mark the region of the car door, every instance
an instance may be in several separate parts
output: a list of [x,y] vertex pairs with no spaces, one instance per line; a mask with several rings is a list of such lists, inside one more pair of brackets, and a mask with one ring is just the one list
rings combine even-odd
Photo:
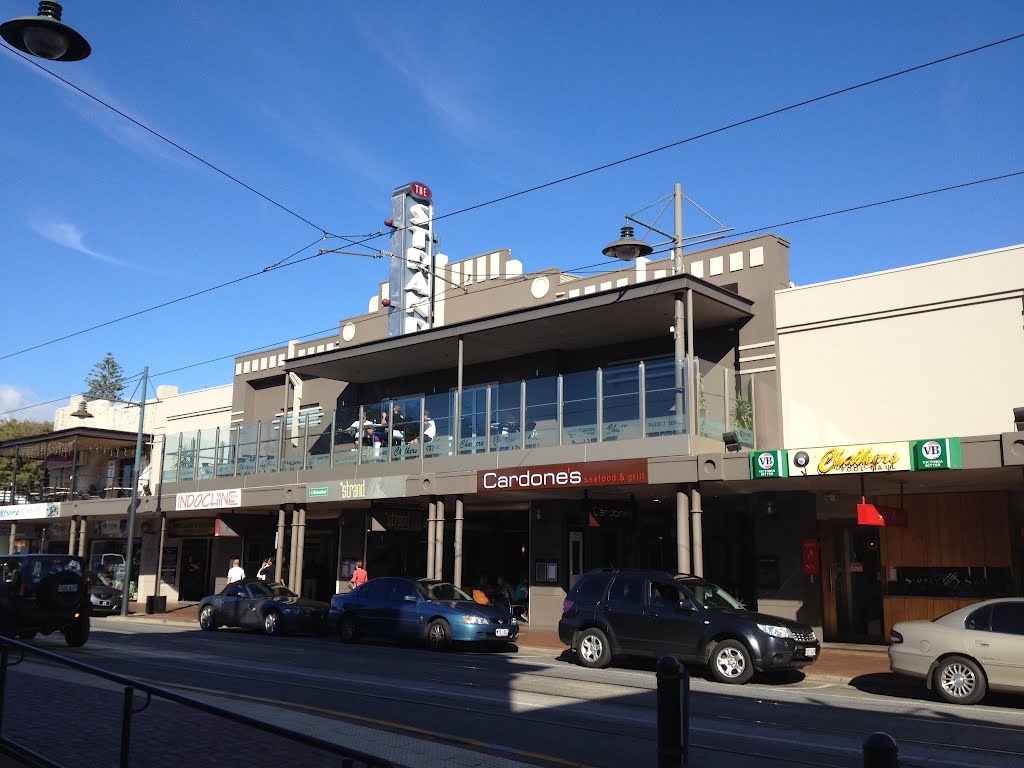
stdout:
[[236,583],[226,587],[221,597],[220,606],[216,613],[217,622],[225,626],[241,626],[244,604],[248,597],[242,585]]
[[608,592],[607,598],[598,608],[599,615],[606,621],[615,637],[618,652],[626,654],[649,654],[649,646],[644,596],[645,580],[643,574],[619,573],[614,576]]
[[654,655],[672,655],[686,659],[701,660],[702,639],[706,625],[706,621],[697,606],[675,583],[650,578],[647,585],[648,651]]
[[1011,687],[1024,691],[1024,600],[992,604],[991,631],[987,633],[974,633],[977,650],[977,656],[984,664],[989,680],[990,686]]
[[263,628],[262,619],[260,615],[260,609],[262,602],[267,597],[267,590],[260,584],[250,584],[245,587],[239,611],[239,626],[250,628]]
[[366,582],[359,590],[359,598],[357,602],[357,625],[359,634],[370,637],[381,637],[384,631],[383,618],[394,580],[390,578],[378,578]]
[[401,579],[393,579],[391,588],[388,593],[387,600],[381,611],[381,630],[389,639],[412,639],[419,637],[418,618],[419,613],[418,606],[419,598],[415,587],[411,582]]

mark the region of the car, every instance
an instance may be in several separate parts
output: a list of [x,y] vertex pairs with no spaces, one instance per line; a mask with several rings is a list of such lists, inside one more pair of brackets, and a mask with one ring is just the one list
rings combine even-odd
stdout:
[[114,587],[114,581],[104,573],[89,572],[89,583],[91,584],[90,595],[92,610],[92,615],[111,615],[120,611],[122,598],[122,591]]
[[660,657],[667,654],[683,662],[706,665],[715,681],[731,684],[745,684],[758,671],[796,670],[813,663],[820,656],[820,645],[811,626],[779,617],[749,611],[722,588],[702,578],[686,574],[674,575],[662,571],[635,569],[595,569],[581,576],[563,603],[563,614],[558,626],[560,640],[571,648],[581,666],[603,669],[617,656]]
[[982,601],[953,611],[935,619],[899,622],[893,625],[888,653],[891,671],[896,674],[924,680],[927,686],[944,702],[955,704],[973,704],[982,700],[988,691],[1024,693],[1024,598],[998,598]]
[[47,635],[60,630],[68,647],[81,647],[89,640],[91,615],[90,586],[86,577],[87,572],[82,558],[70,555],[46,554],[23,554],[0,556],[0,634],[25,640],[33,639],[37,634]]
[[198,623],[204,631],[212,631],[222,626],[262,630],[266,635],[275,635],[286,632],[327,632],[325,620],[329,606],[324,602],[299,597],[283,584],[250,578],[228,584],[219,594],[205,597],[200,602],[198,609]]
[[336,627],[341,641],[346,643],[369,638],[394,641],[421,641],[433,650],[445,650],[457,642],[506,646],[517,641],[519,632],[518,622],[509,609],[477,603],[466,593],[451,583],[430,579],[416,579],[397,577],[378,577],[368,581],[348,593],[335,595],[331,601],[329,623]]

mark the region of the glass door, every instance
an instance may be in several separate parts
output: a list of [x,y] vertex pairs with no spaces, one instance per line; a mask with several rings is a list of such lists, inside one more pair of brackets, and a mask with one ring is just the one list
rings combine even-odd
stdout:
[[833,528],[824,539],[823,553],[829,561],[823,564],[827,580],[824,586],[826,591],[825,630],[826,638],[843,641],[881,643],[885,642],[884,632],[881,563],[879,553],[879,538],[877,528],[868,526]]

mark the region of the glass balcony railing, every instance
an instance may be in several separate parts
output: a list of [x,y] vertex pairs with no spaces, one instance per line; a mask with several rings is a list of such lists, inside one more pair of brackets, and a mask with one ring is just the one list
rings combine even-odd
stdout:
[[[170,436],[165,443],[163,480],[168,482],[347,465],[386,463],[561,445],[619,441],[685,434],[689,422],[686,411],[687,362],[662,358],[648,361],[525,380],[479,384],[463,387],[460,402],[457,391],[382,400],[325,412],[315,409],[289,414],[283,430],[281,418]],[[720,440],[724,432],[735,431],[743,446],[754,446],[752,382],[726,367],[696,359],[696,433]]]

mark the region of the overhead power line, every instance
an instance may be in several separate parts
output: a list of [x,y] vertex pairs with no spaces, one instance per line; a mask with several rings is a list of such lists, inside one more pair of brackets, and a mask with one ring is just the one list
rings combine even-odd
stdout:
[[[435,217],[434,221],[450,218],[564,183],[658,153],[800,108],[986,50],[1024,38],[1024,32],[871,79],[744,119],[623,158],[463,208]],[[320,254],[293,262],[289,260],[310,246],[306,246],[295,253],[257,272],[84,329],[1,356],[2,360],[37,349],[173,304],[249,279],[281,267],[298,264],[325,254]],[[237,179],[92,95],[25,57],[19,51],[10,50],[47,73],[114,111],[153,134],[233,180]],[[342,236],[335,236],[354,246],[362,246],[385,233],[379,232],[355,240]],[[326,236],[330,233],[296,214],[292,214],[318,229]],[[266,199],[270,199],[241,182],[237,182]],[[284,210],[294,213],[285,207],[275,203]]]
[[[789,220],[774,224],[732,233],[722,239],[732,240],[738,237],[825,218],[859,211],[993,182],[1024,176],[1024,169],[1003,174],[881,200]],[[327,328],[298,336],[293,336],[286,340],[264,344],[244,350],[152,374],[152,378],[163,376],[201,366],[284,345],[294,339],[312,338],[335,330],[336,324]],[[580,274],[592,269],[604,268],[611,264],[622,263],[615,259],[606,259],[599,262],[563,270],[567,274]],[[73,396],[69,394],[64,397],[13,409],[0,413],[1,416],[64,401]],[[507,281],[480,288],[471,295],[476,298],[485,291],[501,288],[507,285]],[[373,321],[375,316],[352,321],[353,325]],[[462,300],[465,296],[457,294],[445,301]],[[521,275],[518,280],[524,280],[530,275]],[[669,252],[658,250],[654,254]],[[125,383],[133,381],[135,377],[131,377]]]

